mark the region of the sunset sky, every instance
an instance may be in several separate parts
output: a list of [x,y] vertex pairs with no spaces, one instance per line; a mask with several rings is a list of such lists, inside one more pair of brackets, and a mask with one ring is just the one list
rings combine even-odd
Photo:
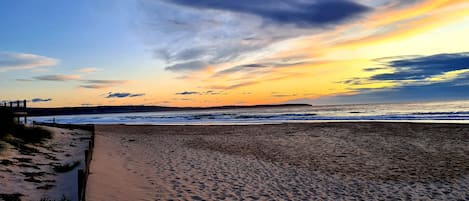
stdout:
[[33,107],[120,105],[210,106],[290,103],[333,104],[457,100],[469,100],[469,1],[463,0],[244,0],[231,1],[211,0],[93,0],[74,1],[53,0],[1,0],[0,5],[0,100],[28,99]]

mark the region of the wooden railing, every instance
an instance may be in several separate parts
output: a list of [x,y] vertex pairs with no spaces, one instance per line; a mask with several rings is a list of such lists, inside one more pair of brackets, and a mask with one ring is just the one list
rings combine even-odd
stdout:
[[4,101],[0,103],[0,107],[1,106],[5,108],[9,108],[15,110],[25,110],[27,106],[27,101],[25,100],[19,101],[21,100],[16,100],[18,101]]
[[89,142],[88,150],[84,150],[85,156],[85,164],[83,169],[79,169],[78,172],[77,176],[78,182],[78,200],[81,201],[85,201],[86,199],[86,189],[87,181],[89,173],[90,165],[92,158],[94,146],[95,130],[93,125],[91,137],[91,139]]
[[[27,113],[27,101],[25,100],[19,101],[21,100],[16,100],[18,101],[6,101],[0,102],[0,108],[7,109],[5,110],[10,110],[13,114],[17,123],[22,123],[26,124],[27,122],[27,118],[28,114]],[[22,117],[24,118],[23,122],[20,121],[20,117]]]

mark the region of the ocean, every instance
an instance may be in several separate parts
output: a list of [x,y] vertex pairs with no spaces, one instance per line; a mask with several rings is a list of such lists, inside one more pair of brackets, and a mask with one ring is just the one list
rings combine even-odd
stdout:
[[306,106],[263,108],[235,109],[204,110],[161,112],[127,113],[53,116],[32,117],[32,121],[41,122],[52,122],[68,124],[133,124],[166,125],[199,125],[266,124],[312,122],[360,121],[426,122],[437,123],[469,123],[469,101],[436,102],[416,103],[382,104],[331,105],[329,106]]

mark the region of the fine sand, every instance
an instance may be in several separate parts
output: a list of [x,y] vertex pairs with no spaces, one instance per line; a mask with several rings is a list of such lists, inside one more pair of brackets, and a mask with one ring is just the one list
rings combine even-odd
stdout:
[[[68,129],[40,126],[52,132],[52,138],[47,140],[43,143],[29,144],[25,144],[20,148],[8,144],[5,150],[0,151],[0,200],[13,200],[32,201],[38,201],[44,199],[60,200],[64,195],[68,200],[77,201],[77,169],[83,167],[84,157],[84,151],[88,145],[91,135],[89,131],[74,129]],[[57,168],[76,163],[75,167],[61,171],[57,171]]]
[[94,153],[87,188],[87,201],[116,200],[315,200],[469,200],[469,125],[445,124],[381,123],[311,123],[306,124],[257,125],[241,126],[135,126],[113,125],[97,126]]

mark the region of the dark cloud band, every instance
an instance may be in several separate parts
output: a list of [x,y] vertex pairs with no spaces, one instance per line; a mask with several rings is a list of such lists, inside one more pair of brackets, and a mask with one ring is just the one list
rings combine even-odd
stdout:
[[168,0],[167,1],[181,5],[198,8],[222,10],[255,15],[276,23],[281,23],[294,24],[303,27],[307,27],[321,25],[334,24],[352,18],[369,10],[369,8],[360,4],[351,1],[343,0],[330,0],[326,1],[322,0],[309,1],[295,0],[245,0],[231,1],[209,0],[199,0],[195,1],[191,0]]

